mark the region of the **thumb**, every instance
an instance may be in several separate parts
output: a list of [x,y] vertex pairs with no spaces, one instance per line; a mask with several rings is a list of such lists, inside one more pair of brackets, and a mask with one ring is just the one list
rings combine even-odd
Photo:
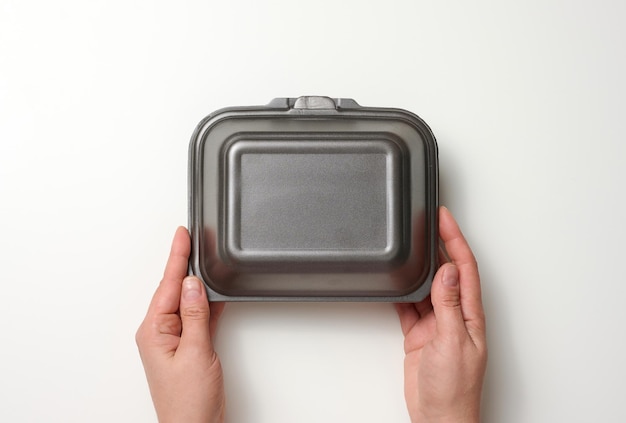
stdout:
[[437,323],[437,331],[442,334],[452,334],[465,330],[464,321],[461,306],[459,275],[458,269],[453,263],[446,263],[437,271],[431,292],[431,299]]
[[183,280],[180,304],[180,316],[182,324],[182,330],[179,351],[187,351],[198,350],[204,352],[213,350],[211,342],[209,326],[210,308],[203,284],[197,277],[189,276]]

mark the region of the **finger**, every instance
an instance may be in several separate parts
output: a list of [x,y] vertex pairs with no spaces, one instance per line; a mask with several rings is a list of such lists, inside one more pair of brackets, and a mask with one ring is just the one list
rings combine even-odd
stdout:
[[191,247],[189,233],[185,227],[181,226],[177,228],[172,246],[166,267],[164,271],[163,283],[167,283],[173,280],[180,284],[183,278],[187,275],[188,263]]
[[461,294],[460,298],[463,314],[465,321],[480,328],[484,327],[484,314],[481,295],[480,279],[476,260],[471,250],[458,225],[449,210],[441,206],[439,215],[440,235],[445,244],[445,247],[452,261],[458,269]]
[[214,338],[217,332],[217,325],[225,307],[225,302],[214,302],[210,304],[210,312],[209,327],[211,338]]
[[173,313],[177,312],[180,304],[181,283],[183,279],[187,274],[189,254],[190,254],[190,240],[188,232],[185,227],[179,227],[175,234],[163,278],[154,296],[148,313],[165,314]]
[[440,238],[439,237],[438,248],[438,262],[439,266],[444,265],[442,264],[447,263],[451,262],[451,260],[445,248],[444,241]]
[[431,297],[436,320],[437,333],[445,335],[457,335],[466,332],[465,324],[461,307],[461,293],[459,281],[459,273],[457,267],[453,264],[444,264],[437,272],[434,279],[431,291]]
[[415,308],[415,304],[411,303],[395,303],[394,306],[398,315],[403,335],[406,336],[413,326],[418,322],[419,318],[419,314]]
[[433,310],[432,303],[430,295],[426,297],[426,298],[419,302],[415,304],[415,306],[417,310],[420,317],[421,318],[425,317],[425,316]]
[[441,239],[444,244],[443,246],[451,261],[458,266],[467,266],[477,277],[477,270],[476,261],[474,256],[457,223],[449,210],[442,206],[439,212],[439,231]]
[[182,290],[180,302],[180,315],[182,323],[182,331],[180,345],[177,353],[198,353],[202,354],[213,352],[210,333],[210,311],[208,299],[202,282],[196,276],[190,276],[185,278],[182,284]]

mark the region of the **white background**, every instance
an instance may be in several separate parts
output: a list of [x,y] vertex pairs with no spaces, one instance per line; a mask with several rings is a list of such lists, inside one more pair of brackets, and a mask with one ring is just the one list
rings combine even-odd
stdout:
[[[364,105],[406,108],[418,114],[433,128],[440,147],[441,199],[455,213],[479,259],[488,316],[490,357],[484,397],[484,422],[625,422],[626,367],[624,245],[626,130],[626,3],[619,1],[289,1],[280,2],[52,1],[0,1],[0,422],[135,422],[156,420],[133,337],[160,277],[175,227],[187,224],[187,145],[194,127],[207,114],[224,106],[265,104],[274,97],[312,94],[354,98]],[[229,422],[408,422],[402,388],[402,337],[395,312],[390,304],[230,304],[225,311],[217,342],[226,377]]]

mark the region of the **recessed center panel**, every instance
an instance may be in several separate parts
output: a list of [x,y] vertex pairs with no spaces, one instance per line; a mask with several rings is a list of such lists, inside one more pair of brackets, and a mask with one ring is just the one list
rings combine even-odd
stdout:
[[386,249],[388,222],[387,213],[386,156],[380,153],[360,154],[355,153],[337,154],[301,154],[295,153],[275,154],[250,153],[241,155],[241,193],[240,248],[244,250],[380,250]]
[[310,141],[296,139],[292,141],[251,140],[245,139],[233,142],[227,151],[226,211],[225,245],[226,253],[233,259],[243,263],[264,260],[295,262],[314,262],[367,260],[390,261],[398,250],[401,236],[398,227],[400,223],[399,155],[395,144],[388,140],[336,140]]

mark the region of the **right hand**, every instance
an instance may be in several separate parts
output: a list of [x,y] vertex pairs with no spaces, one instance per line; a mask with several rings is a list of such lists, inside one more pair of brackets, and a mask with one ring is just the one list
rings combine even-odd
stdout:
[[439,212],[439,232],[452,262],[443,264],[435,274],[430,297],[416,304],[395,304],[405,338],[405,396],[410,417],[412,422],[461,422],[476,423],[480,422],[480,406],[483,380],[486,367],[487,353],[485,318],[481,298],[480,280],[476,261],[470,248],[450,212],[442,207]]

